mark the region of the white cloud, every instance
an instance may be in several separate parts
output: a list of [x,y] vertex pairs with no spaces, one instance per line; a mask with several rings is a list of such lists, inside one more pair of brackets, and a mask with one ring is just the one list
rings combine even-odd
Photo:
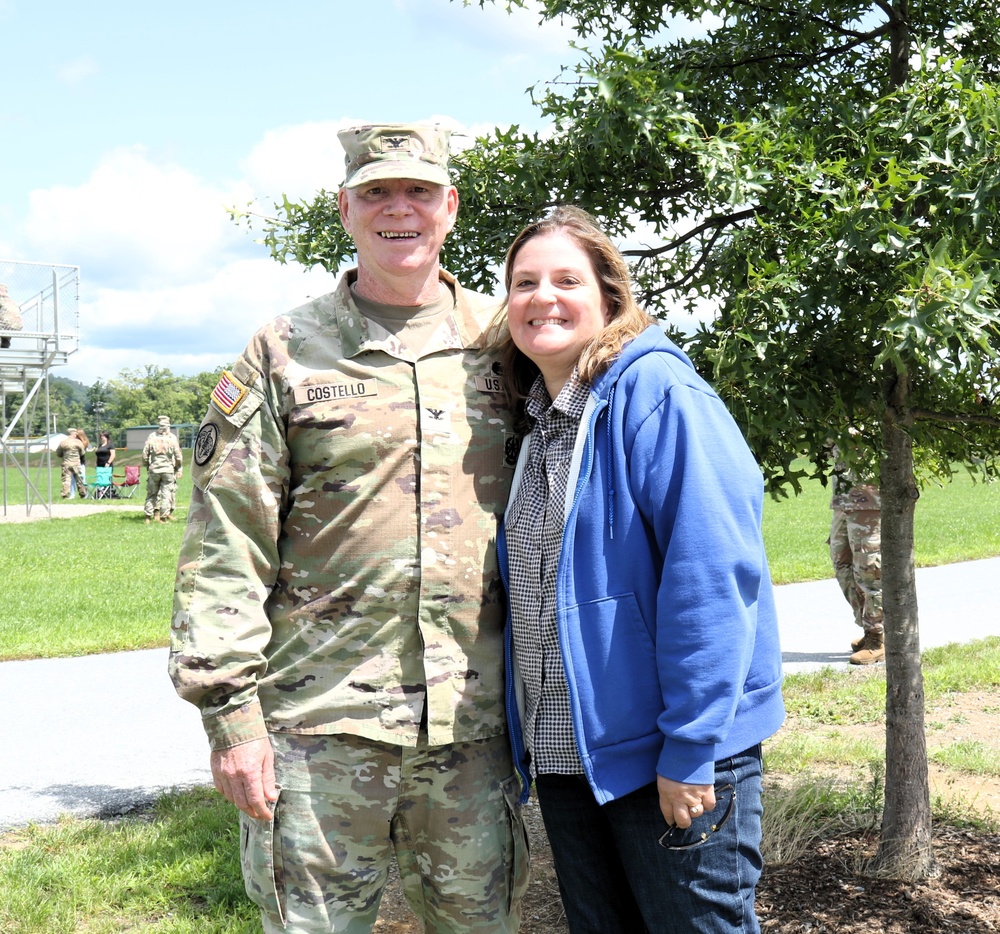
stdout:
[[56,72],[57,78],[62,82],[68,85],[77,85],[100,72],[100,68],[92,58],[86,57],[81,57],[65,63],[58,68]]
[[336,279],[319,268],[307,271],[296,265],[283,266],[266,257],[226,263],[205,280],[155,290],[98,288],[80,302],[80,350],[71,356],[64,375],[88,384],[116,376],[123,368],[140,369],[148,364],[164,367],[179,375],[207,371],[234,360],[258,326],[314,296],[333,290]]
[[210,186],[180,166],[155,164],[143,147],[136,146],[107,153],[85,184],[77,187],[59,186],[30,192],[29,215],[24,227],[22,253],[44,256],[45,260],[81,266],[91,281],[124,287],[136,284],[152,287],[200,280],[226,256],[247,251],[248,239],[230,220],[224,208],[235,201],[234,193]]
[[[18,255],[80,267],[80,347],[59,374],[87,383],[115,377],[123,367],[160,366],[185,374],[214,368],[235,358],[257,326],[302,302],[333,287],[334,278],[320,269],[307,271],[296,264],[281,266],[228,217],[226,207],[239,204],[262,178],[274,182],[281,178],[284,154],[295,151],[306,137],[318,138],[314,124],[288,130],[285,149],[275,146],[272,165],[264,155],[254,163],[254,185],[244,180],[224,187],[205,182],[182,166],[156,163],[142,146],[108,152],[83,184],[36,190],[29,195],[29,211],[18,240]],[[310,168],[304,164],[289,176],[308,186]],[[268,138],[254,152],[267,153]]]
[[241,165],[253,196],[270,204],[279,200],[283,193],[293,200],[312,197],[319,189],[335,190],[344,179],[344,152],[337,138],[337,131],[364,121],[345,119],[339,121],[310,122],[268,131],[260,142],[256,144]]

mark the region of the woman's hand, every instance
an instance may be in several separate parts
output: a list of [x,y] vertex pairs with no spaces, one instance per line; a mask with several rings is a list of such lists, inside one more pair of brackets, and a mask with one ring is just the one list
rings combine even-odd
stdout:
[[661,811],[667,824],[682,829],[690,827],[692,820],[715,809],[716,803],[713,785],[696,785],[678,782],[657,775],[657,784]]

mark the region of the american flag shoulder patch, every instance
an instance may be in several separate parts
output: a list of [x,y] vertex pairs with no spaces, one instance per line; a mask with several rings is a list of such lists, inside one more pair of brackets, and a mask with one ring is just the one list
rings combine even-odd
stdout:
[[248,388],[235,378],[230,371],[224,371],[211,395],[212,402],[226,415],[232,414],[248,393]]

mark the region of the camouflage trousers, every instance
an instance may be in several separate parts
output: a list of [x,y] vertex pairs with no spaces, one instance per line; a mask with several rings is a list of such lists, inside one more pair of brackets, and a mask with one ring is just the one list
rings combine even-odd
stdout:
[[155,473],[147,470],[146,491],[146,497],[144,511],[146,517],[152,517],[157,510],[161,517],[166,517],[174,511],[176,500],[176,480],[173,472]]
[[61,494],[62,498],[68,498],[72,495],[74,484],[78,495],[82,498],[86,494],[84,468],[80,465],[74,465],[70,466],[64,465],[61,469]]
[[518,805],[519,781],[512,766],[506,735],[479,742],[436,747],[399,747],[354,737],[271,733],[279,795],[271,822],[257,821],[241,813],[241,862],[248,896],[261,907],[264,932],[368,934],[376,920],[393,852],[398,862],[403,893],[428,934],[516,933],[528,874],[527,840]]
[[834,509],[829,542],[831,559],[837,580],[844,595],[852,607],[856,624],[866,631],[883,632],[881,565],[880,513],[875,510],[845,511]]

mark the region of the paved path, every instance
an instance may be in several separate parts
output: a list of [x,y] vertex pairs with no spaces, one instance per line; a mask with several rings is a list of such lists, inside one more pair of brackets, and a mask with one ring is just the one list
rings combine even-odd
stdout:
[[[1000,557],[917,570],[917,593],[921,648],[925,649],[955,642],[965,642],[1000,634]],[[854,624],[850,609],[835,580],[831,579],[777,587],[776,595],[785,672],[810,670],[827,665],[847,667],[851,641],[862,633]]]
[[110,510],[133,511],[142,512],[145,499],[141,495],[124,501],[118,500],[105,501],[79,500],[68,502],[55,502],[49,505],[42,503],[33,504],[29,510],[24,504],[7,505],[5,510],[0,506],[0,523],[20,523],[56,519],[72,518]]
[[66,812],[80,816],[115,814],[146,803],[164,789],[212,783],[208,764],[209,750],[196,708],[177,697],[166,673],[167,649],[45,660],[0,662],[0,708],[6,712],[0,723],[0,830],[35,822],[51,822]]
[[[177,698],[166,674],[166,649],[74,658],[0,663],[0,767],[0,830],[37,822],[51,822],[66,813],[82,816],[115,814],[146,803],[164,789],[210,783],[207,746],[196,709]],[[1000,634],[997,584],[1000,579],[1000,558],[917,571],[922,648]],[[797,671],[829,664],[847,668],[849,642],[861,632],[852,624],[850,611],[833,579],[776,588],[786,671]]]

